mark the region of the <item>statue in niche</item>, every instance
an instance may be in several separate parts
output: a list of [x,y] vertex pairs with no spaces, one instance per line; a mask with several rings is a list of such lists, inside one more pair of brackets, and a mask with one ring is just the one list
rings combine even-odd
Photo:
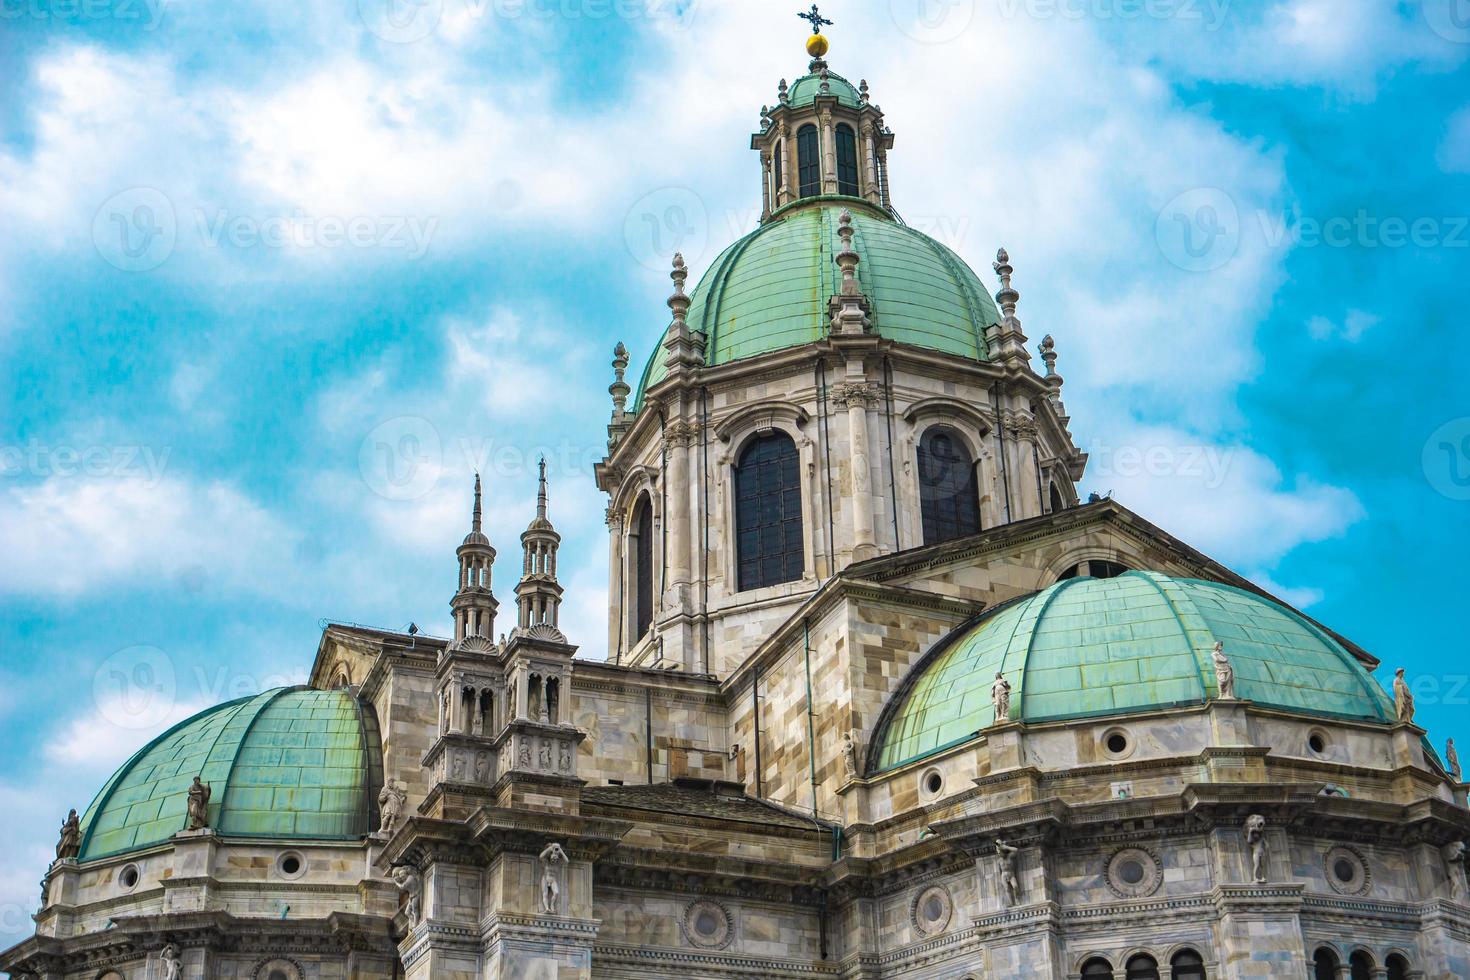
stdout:
[[746,764],[745,751],[742,744],[738,743],[730,749],[730,758],[734,765],[734,770],[735,780],[743,784],[746,778]]
[[1019,904],[1019,881],[1016,869],[1016,861],[1019,849],[1008,844],[1000,838],[996,838],[995,843],[996,853],[1000,860],[1002,886],[1008,906],[1014,907]]
[[475,780],[479,783],[488,783],[490,776],[490,764],[488,752],[481,751],[476,755],[475,770]]
[[572,766],[572,748],[570,743],[564,742],[559,744],[559,770],[564,773],[570,773]]
[[61,828],[59,839],[56,849],[56,859],[61,860],[74,860],[79,856],[81,845],[81,838],[78,813],[75,809],[71,809]]
[[182,966],[180,950],[175,944],[169,942],[163,949],[160,955],[164,974],[164,980],[182,980]]
[[857,740],[858,733],[854,730],[850,730],[844,733],[844,740],[843,757],[847,778],[852,779],[859,775],[860,769]]
[[402,894],[406,897],[404,909],[406,917],[411,925],[419,921],[421,908],[420,903],[422,888],[422,878],[416,869],[407,865],[396,865],[392,870],[392,878]]
[[1224,651],[1224,641],[1216,641],[1212,654],[1218,689],[1218,698],[1222,700],[1232,700],[1236,698],[1235,687],[1236,677],[1234,668]]
[[1467,886],[1465,860],[1466,854],[1466,846],[1464,842],[1454,841],[1443,846],[1441,853],[1446,866],[1452,897],[1461,900],[1467,899]]
[[1266,820],[1264,816],[1257,814],[1248,818],[1245,827],[1245,839],[1249,847],[1251,857],[1252,879],[1257,884],[1267,883],[1267,858],[1268,854],[1265,834]]
[[450,728],[451,706],[451,696],[447,689],[442,692],[441,705],[441,722],[440,726],[441,734],[445,734],[449,732]]
[[1461,766],[1453,738],[1447,740],[1446,751],[1446,761],[1450,774],[1456,782],[1462,781],[1462,773]]
[[520,744],[518,759],[519,767],[524,770],[531,768],[531,756],[530,747],[528,741],[522,740]]
[[1400,723],[1413,724],[1415,711],[1415,699],[1405,678],[1405,668],[1400,668],[1395,672],[1394,695],[1397,718]]
[[406,804],[406,785],[389,779],[385,784],[379,794],[378,801],[380,808],[380,833],[386,836],[393,833],[403,815]]
[[203,829],[209,827],[209,816],[208,809],[212,793],[212,784],[203,783],[200,777],[196,775],[188,791],[187,798],[187,813],[188,817],[187,830],[192,831]]
[[1001,724],[1009,720],[1011,704],[1011,685],[1001,672],[997,672],[995,680],[992,686],[992,697],[994,712],[994,724]]
[[453,755],[452,770],[452,780],[456,782],[464,782],[466,765],[464,756],[458,752]]
[[541,898],[543,910],[548,914],[554,915],[559,913],[561,889],[560,876],[560,866],[568,863],[568,856],[557,842],[550,842],[539,855],[542,868],[541,887]]
[[541,770],[550,772],[552,769],[551,743],[545,738],[539,740],[539,745],[538,760]]

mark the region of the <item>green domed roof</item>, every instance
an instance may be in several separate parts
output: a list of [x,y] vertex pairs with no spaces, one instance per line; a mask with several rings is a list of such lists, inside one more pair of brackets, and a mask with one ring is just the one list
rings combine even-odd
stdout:
[[[825,80],[819,74],[809,74],[798,79],[790,88],[788,94],[788,103],[793,109],[812,105],[817,97],[823,95],[837,98],[840,104],[854,108],[858,108],[860,104],[860,97],[858,92],[849,81],[829,70]],[[822,91],[824,80],[827,85],[827,92]]]
[[213,707],[177,725],[135,754],[104,786],[82,820],[82,860],[90,860],[159,844],[187,827],[187,791],[196,774],[211,785],[210,826],[220,835],[304,839],[351,839],[370,833],[382,768],[380,748],[355,697],[347,691],[284,688]]
[[[830,322],[829,302],[841,279],[834,257],[841,245],[836,231],[844,207],[852,213],[859,282],[871,303],[872,330],[889,339],[977,360],[986,358],[985,328],[1000,321],[999,312],[981,280],[951,249],[917,230],[897,222],[860,199],[822,198],[799,202],[721,252],[693,292],[688,324],[706,334],[706,364],[715,365],[819,340],[827,335]],[[665,376],[663,341],[651,354],[639,387],[638,404],[646,390]]]
[[1154,572],[1131,572],[1114,579],[1075,578],[994,610],[972,626],[946,639],[915,669],[880,724],[879,768],[892,768],[966,740],[994,723],[991,688],[998,671],[1011,682],[1011,720],[1036,722],[1111,715],[1202,702],[1218,694],[1211,650],[1221,640],[1236,673],[1236,697],[1260,704],[1313,715],[1392,722],[1393,704],[1364,666],[1342,646],[1294,611],[1253,593],[1214,582],[1174,578]]

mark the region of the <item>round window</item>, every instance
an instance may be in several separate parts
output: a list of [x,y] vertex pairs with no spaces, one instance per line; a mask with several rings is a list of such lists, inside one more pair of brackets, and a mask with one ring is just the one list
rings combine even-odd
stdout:
[[729,944],[733,935],[733,925],[728,911],[721,905],[715,902],[703,900],[694,902],[686,908],[682,923],[686,937],[691,944],[705,949],[719,949]]
[[1121,898],[1134,898],[1150,896],[1157,892],[1162,884],[1163,876],[1160,860],[1149,850],[1138,847],[1129,847],[1121,850],[1112,855],[1106,867],[1106,880],[1111,890]]
[[1329,885],[1336,891],[1342,894],[1355,895],[1365,894],[1371,886],[1371,876],[1366,863],[1361,854],[1352,848],[1339,846],[1328,852],[1325,861],[1326,874]]
[[139,868],[135,865],[130,864],[124,867],[119,874],[118,880],[121,887],[125,890],[130,891],[136,887],[140,880],[140,873]]
[[1121,729],[1111,729],[1103,734],[1102,741],[1102,747],[1106,755],[1113,760],[1120,760],[1129,756],[1133,750],[1133,743],[1128,733]]
[[276,862],[276,871],[281,877],[289,879],[300,878],[306,871],[306,860],[299,852],[285,852],[279,856]]
[[915,926],[920,933],[927,936],[937,935],[946,929],[951,919],[953,906],[952,899],[948,891],[943,886],[935,885],[921,890],[915,898],[912,908],[912,919]]
[[1315,730],[1309,734],[1308,741],[1308,748],[1311,753],[1318,756],[1322,756],[1326,754],[1330,744],[1329,740],[1325,732],[1319,730]]
[[920,786],[924,794],[929,797],[937,797],[943,791],[944,783],[943,774],[937,769],[928,769],[920,778]]

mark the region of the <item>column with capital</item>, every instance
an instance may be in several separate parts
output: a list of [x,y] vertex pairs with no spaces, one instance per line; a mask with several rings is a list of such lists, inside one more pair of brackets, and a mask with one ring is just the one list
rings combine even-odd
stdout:
[[880,397],[879,386],[864,382],[851,382],[837,387],[834,392],[836,401],[847,409],[850,441],[851,495],[853,514],[853,561],[861,561],[875,556],[878,552],[876,543],[867,411],[870,404],[877,404]]

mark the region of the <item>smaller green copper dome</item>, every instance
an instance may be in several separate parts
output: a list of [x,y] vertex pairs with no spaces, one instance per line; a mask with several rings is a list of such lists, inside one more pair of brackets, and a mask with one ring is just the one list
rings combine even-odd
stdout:
[[1311,715],[1391,723],[1393,704],[1365,667],[1342,646],[1299,614],[1260,595],[1222,584],[1145,572],[1131,572],[1113,579],[1074,578],[992,611],[971,627],[946,639],[912,673],[879,726],[879,768],[890,769],[959,743],[995,723],[991,689],[998,671],[1011,683],[1011,720],[1038,722],[1112,715],[1203,702],[1218,694],[1212,657],[1214,643],[1221,640],[1236,674],[1236,696],[1259,704]]
[[[835,257],[840,244],[837,232],[843,209],[852,213],[855,250],[859,255],[858,279],[871,304],[872,331],[889,339],[976,360],[987,358],[986,328],[1001,321],[998,310],[980,279],[955,252],[922,232],[902,224],[862,200],[851,198],[813,198],[796,203],[720,253],[691,295],[689,326],[706,334],[706,363],[711,366],[819,340],[827,335],[830,323],[829,303],[841,280]],[[637,405],[647,390],[666,376],[662,341],[651,353],[639,387]]]
[[[819,96],[835,97],[843,105],[853,108],[860,107],[860,97],[858,92],[848,80],[828,70],[825,80],[820,74],[809,74],[800,78],[790,87],[788,95],[789,104],[793,109],[812,105]],[[828,89],[823,93],[824,81]]]
[[219,835],[301,839],[352,839],[370,833],[377,787],[381,785],[381,752],[363,708],[349,691],[285,687],[213,707],[179,724],[140,750],[107,782],[82,819],[82,860],[91,860],[160,844],[187,827],[187,791],[196,774],[211,785],[210,825]]

